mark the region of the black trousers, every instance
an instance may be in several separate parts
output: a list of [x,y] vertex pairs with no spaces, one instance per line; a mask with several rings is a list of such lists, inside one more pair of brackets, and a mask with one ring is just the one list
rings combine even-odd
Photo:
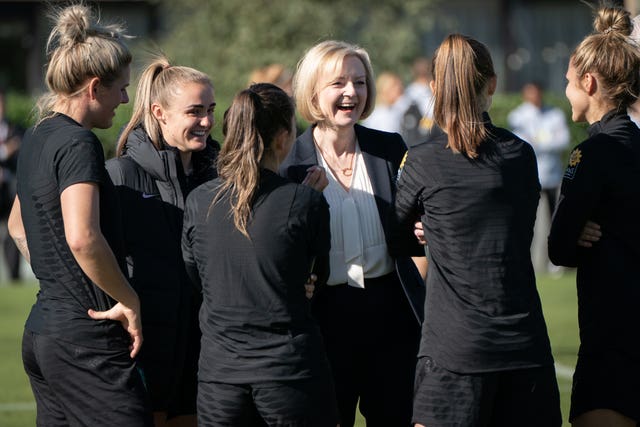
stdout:
[[415,368],[420,336],[420,329],[413,316],[395,272],[382,277],[365,280],[365,289],[355,288],[345,284],[323,288],[315,298],[313,308],[321,328],[335,383],[341,427],[354,426],[356,408],[358,404],[368,426],[403,427],[411,424],[413,387]]
[[23,336],[22,349],[23,364],[31,385],[37,407],[36,426],[41,427],[73,427],[86,426],[151,427],[153,424],[142,378],[127,350],[110,350],[87,347],[62,341],[56,338],[37,334],[25,329]]

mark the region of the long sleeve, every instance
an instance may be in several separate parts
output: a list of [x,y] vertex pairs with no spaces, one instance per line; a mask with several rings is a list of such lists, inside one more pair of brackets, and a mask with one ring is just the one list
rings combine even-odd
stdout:
[[394,208],[391,213],[387,243],[391,255],[395,257],[403,255],[408,256],[420,255],[411,252],[417,243],[413,234],[414,223],[420,218],[421,208],[419,197],[424,189],[423,180],[420,176],[416,157],[412,155],[412,152],[407,152],[404,163],[401,167],[398,175],[397,190],[395,197]]
[[191,283],[193,283],[198,292],[202,292],[202,284],[196,264],[193,252],[193,245],[194,217],[195,213],[194,206],[195,198],[188,197],[184,213],[184,217],[182,239],[182,253],[186,271]]
[[552,222],[548,243],[549,258],[554,264],[572,267],[577,266],[580,249],[577,242],[583,228],[588,220],[596,220],[592,216],[601,196],[602,188],[603,171],[599,170],[600,157],[603,153],[599,154],[594,145],[583,143],[572,151],[567,169],[564,175],[560,198]]

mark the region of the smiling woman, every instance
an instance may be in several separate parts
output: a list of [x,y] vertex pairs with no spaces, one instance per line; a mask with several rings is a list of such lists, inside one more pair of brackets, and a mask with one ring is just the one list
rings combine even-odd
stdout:
[[[280,173],[301,183],[312,166],[325,166],[329,185],[321,189],[330,206],[331,217],[328,279],[318,282],[326,287],[317,293],[313,306],[321,327],[336,386],[341,426],[353,426],[357,401],[369,425],[410,425],[413,377],[419,337],[418,321],[412,315],[411,306],[422,308],[420,298],[407,302],[401,284],[424,291],[423,283],[409,284],[408,278],[421,282],[410,260],[397,266],[387,249],[386,221],[395,188],[395,176],[407,147],[399,134],[376,131],[356,124],[370,114],[375,100],[375,89],[372,67],[365,49],[344,42],[329,40],[312,47],[300,61],[294,80],[294,93],[300,114],[312,125],[299,138],[280,168]],[[415,242],[410,248],[414,255],[424,255],[424,251],[408,232],[405,239]]]
[[171,417],[171,426],[192,426],[196,424],[195,407],[197,362],[200,335],[197,316],[200,299],[199,292],[194,292],[185,272],[180,246],[184,204],[187,196],[196,186],[217,176],[214,164],[219,148],[219,144],[210,138],[215,102],[213,86],[208,76],[193,68],[171,65],[165,57],[158,57],[145,68],[139,81],[132,117],[119,139],[117,157],[107,162],[107,168],[121,198],[124,211],[124,235],[130,281],[140,295],[146,341],[140,358],[153,408],[156,427],[164,426]]
[[124,42],[121,27],[100,25],[87,6],[73,5],[54,11],[54,25],[48,40],[46,81],[49,91],[38,101],[39,119],[24,137],[17,166],[17,194],[9,220],[9,231],[39,280],[40,291],[25,326],[22,351],[24,366],[30,380],[37,406],[37,425],[107,425],[146,426],[151,422],[144,394],[144,386],[134,361],[142,343],[139,298],[123,274],[124,256],[119,250],[120,224],[111,213],[118,210],[115,192],[105,170],[102,147],[92,128],[110,128],[116,107],[128,101],[129,67],[132,57]]

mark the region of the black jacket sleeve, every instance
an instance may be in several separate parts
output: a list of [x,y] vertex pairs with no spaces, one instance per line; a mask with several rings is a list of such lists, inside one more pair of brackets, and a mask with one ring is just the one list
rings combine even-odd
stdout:
[[550,261],[554,264],[576,268],[581,248],[576,244],[581,232],[588,220],[595,220],[592,216],[602,194],[603,174],[599,167],[600,161],[599,157],[606,154],[596,150],[594,144],[587,141],[574,149],[570,156],[569,163],[564,175],[560,197],[553,218],[548,243],[548,252]]
[[202,291],[202,285],[193,252],[193,237],[195,225],[195,217],[196,213],[195,204],[195,191],[187,197],[184,215],[183,228],[181,245],[184,263],[187,274],[191,282],[199,293]]
[[389,218],[387,242],[390,254],[395,257],[402,256],[424,256],[424,248],[419,246],[419,253],[415,249],[417,245],[413,231],[415,222],[419,220],[421,215],[421,204],[419,198],[424,188],[422,182],[424,182],[419,172],[422,168],[416,167],[419,162],[413,150],[407,153],[398,173],[397,187],[393,208]]

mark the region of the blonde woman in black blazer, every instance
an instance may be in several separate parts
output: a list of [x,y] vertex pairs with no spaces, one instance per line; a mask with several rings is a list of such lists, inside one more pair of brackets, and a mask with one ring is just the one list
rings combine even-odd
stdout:
[[[316,260],[316,267],[329,269],[329,279],[319,284],[312,309],[320,324],[336,387],[341,426],[353,426],[357,403],[369,426],[408,426],[410,422],[414,368],[419,339],[419,326],[424,296],[424,284],[410,258],[395,260],[388,254],[386,226],[388,214],[393,205],[396,175],[407,148],[400,135],[372,130],[356,124],[359,120],[369,115],[375,102],[374,80],[368,54],[362,48],[338,41],[325,41],[311,48],[300,62],[294,80],[294,94],[299,113],[312,125],[299,137],[279,170],[281,174],[297,182],[304,182],[309,171],[320,165],[326,169],[329,185],[322,191],[330,204],[332,244],[329,260]],[[410,234],[405,241],[414,246],[414,255],[424,255],[424,251]]]

